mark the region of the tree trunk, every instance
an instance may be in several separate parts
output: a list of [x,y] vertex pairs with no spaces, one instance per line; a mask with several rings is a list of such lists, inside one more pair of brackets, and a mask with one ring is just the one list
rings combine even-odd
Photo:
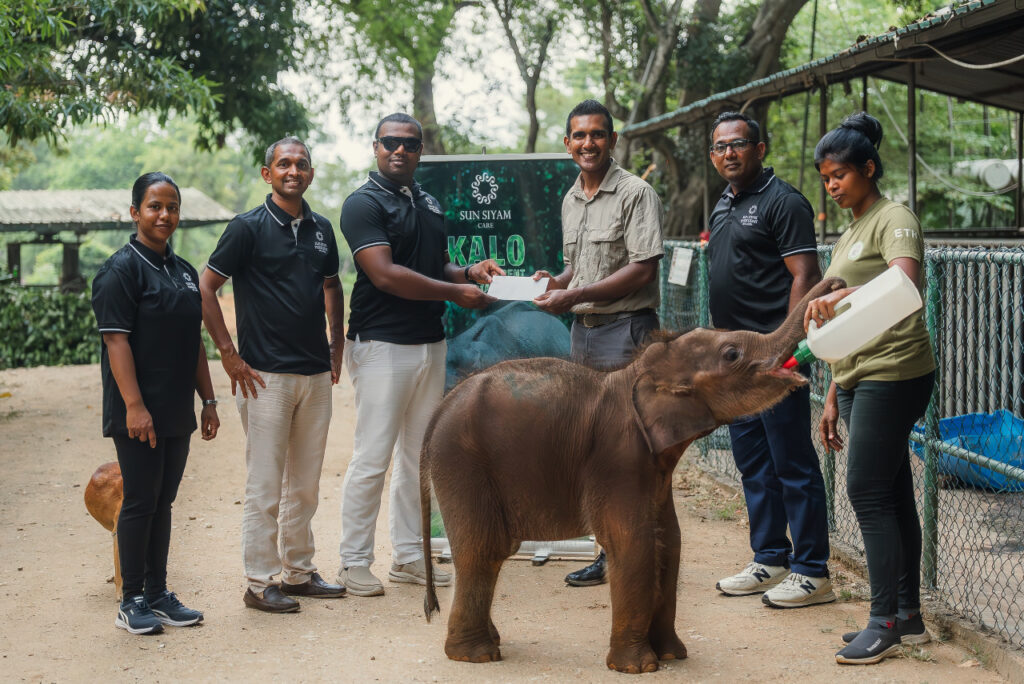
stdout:
[[539,79],[526,79],[526,105],[529,117],[529,126],[524,153],[534,153],[536,148],[536,143],[539,133],[539,122],[537,114],[536,92]]
[[750,56],[750,62],[754,67],[749,77],[750,82],[765,77],[778,70],[781,47],[787,31],[796,15],[808,0],[764,0],[760,6],[756,17],[750,30],[740,45]]
[[413,64],[413,116],[422,124],[423,132],[424,154],[445,154],[445,148],[435,113],[433,91],[433,79],[435,72],[434,64]]

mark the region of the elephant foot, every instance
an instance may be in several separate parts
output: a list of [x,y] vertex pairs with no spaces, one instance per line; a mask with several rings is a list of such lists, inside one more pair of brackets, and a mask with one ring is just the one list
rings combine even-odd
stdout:
[[501,661],[502,657],[497,643],[489,639],[471,642],[467,641],[455,642],[450,639],[445,643],[445,652],[448,658],[455,661],[478,663]]
[[662,635],[650,635],[651,646],[659,660],[680,660],[687,658],[687,650],[685,646],[674,632]]
[[654,651],[649,647],[612,647],[607,655],[606,662],[608,668],[624,673],[635,674],[657,671],[659,666],[657,657]]

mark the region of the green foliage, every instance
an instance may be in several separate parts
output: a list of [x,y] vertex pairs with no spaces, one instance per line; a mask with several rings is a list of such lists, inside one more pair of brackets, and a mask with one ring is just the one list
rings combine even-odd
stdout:
[[63,294],[54,289],[23,288],[6,284],[0,286],[0,328],[5,332],[0,338],[0,368],[94,363],[99,361],[100,344],[88,292],[69,294]]
[[301,63],[296,37],[308,28],[297,17],[294,0],[236,3],[229,0],[96,0],[81,2],[69,0],[17,0],[0,4],[0,83],[0,121],[10,142],[41,139],[55,145],[72,125],[93,121],[113,122],[121,113],[156,112],[163,123],[171,112],[192,112],[199,122],[194,143],[204,151],[222,146],[228,134],[238,126],[261,144],[253,147],[254,155],[266,139],[276,139],[284,131],[303,134],[310,128],[306,112],[296,98],[276,84],[278,74]]

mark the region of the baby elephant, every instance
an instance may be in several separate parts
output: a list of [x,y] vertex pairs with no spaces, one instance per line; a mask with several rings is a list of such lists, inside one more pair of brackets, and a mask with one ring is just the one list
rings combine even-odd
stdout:
[[[592,533],[607,552],[612,608],[612,626],[607,667],[629,673],[657,671],[659,660],[686,658],[687,650],[674,631],[681,536],[671,493],[671,475],[682,453],[693,440],[738,417],[764,411],[807,380],[782,366],[803,336],[802,317],[808,300],[844,286],[840,279],[828,279],[815,286],[776,332],[769,335],[697,329],[681,336],[653,341],[628,367],[605,374],[562,360],[546,358],[503,362],[465,380],[447,395],[432,419],[422,451],[420,472],[425,553],[429,556],[429,508],[431,482],[445,525],[457,578],[445,647],[449,659],[473,662],[500,661],[499,636],[489,614],[501,564],[526,540],[559,540]],[[438,603],[428,562],[425,610],[428,621]]]
[[84,498],[87,510],[104,528],[113,534],[114,580],[118,596],[120,597],[122,584],[121,578],[116,527],[123,499],[123,485],[121,471],[118,462],[111,462],[102,465],[95,471],[85,489]]

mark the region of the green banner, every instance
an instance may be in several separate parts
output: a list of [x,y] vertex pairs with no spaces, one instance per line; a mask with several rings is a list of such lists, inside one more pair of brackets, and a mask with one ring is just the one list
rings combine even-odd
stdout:
[[[448,253],[453,264],[465,265],[491,258],[504,268],[508,275],[527,276],[542,268],[558,275],[562,270],[561,206],[563,197],[578,175],[578,167],[567,154],[533,154],[529,155],[469,155],[427,156],[422,159],[416,173],[416,179],[428,193],[437,198],[445,211],[448,234]],[[451,338],[471,325],[479,314],[448,305],[447,332]]]

